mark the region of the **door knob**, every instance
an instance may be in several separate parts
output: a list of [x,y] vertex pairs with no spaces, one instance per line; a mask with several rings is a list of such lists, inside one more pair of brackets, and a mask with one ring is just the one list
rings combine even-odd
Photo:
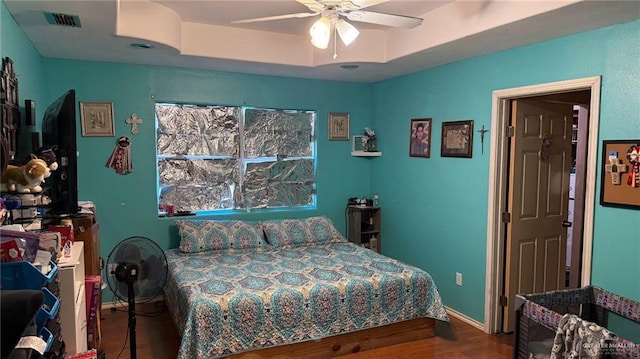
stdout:
[[562,226],[567,228],[572,226],[572,222],[568,221],[567,222],[566,220],[562,222]]

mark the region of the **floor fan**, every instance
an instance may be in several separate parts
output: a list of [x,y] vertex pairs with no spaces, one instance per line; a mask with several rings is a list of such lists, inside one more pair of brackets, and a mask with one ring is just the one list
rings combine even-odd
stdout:
[[135,236],[123,240],[117,244],[109,254],[106,267],[108,271],[107,280],[110,289],[116,297],[128,303],[128,326],[130,346],[130,359],[136,359],[136,319],[135,304],[148,302],[161,293],[167,277],[167,261],[164,252],[153,240],[144,237]]

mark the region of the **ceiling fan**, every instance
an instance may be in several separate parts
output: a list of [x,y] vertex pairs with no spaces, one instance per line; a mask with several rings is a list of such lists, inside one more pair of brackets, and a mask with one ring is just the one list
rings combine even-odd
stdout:
[[367,7],[382,3],[389,0],[295,0],[308,7],[311,12],[296,13],[264,17],[233,21],[233,23],[246,23],[278,20],[292,18],[302,18],[322,15],[320,19],[315,22],[310,29],[311,41],[314,46],[323,49],[327,48],[332,30],[338,34],[345,45],[351,44],[359,36],[359,31],[352,25],[346,21],[342,17],[352,21],[376,24],[394,27],[413,28],[420,25],[424,19],[413,17],[361,10]]

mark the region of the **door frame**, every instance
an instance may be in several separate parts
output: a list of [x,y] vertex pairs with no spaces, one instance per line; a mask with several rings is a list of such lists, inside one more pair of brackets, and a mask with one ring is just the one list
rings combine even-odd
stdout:
[[491,334],[496,333],[500,330],[502,321],[502,312],[499,299],[503,292],[504,258],[505,244],[503,240],[506,228],[502,222],[502,213],[506,211],[508,176],[508,139],[506,135],[506,129],[509,123],[510,109],[510,100],[523,97],[546,95],[585,90],[591,90],[589,117],[589,132],[584,204],[583,252],[582,259],[581,285],[588,285],[591,280],[591,271],[594,209],[595,208],[596,170],[597,166],[599,114],[601,76],[590,77],[493,91],[492,96],[492,104],[488,199],[487,238],[484,331]]

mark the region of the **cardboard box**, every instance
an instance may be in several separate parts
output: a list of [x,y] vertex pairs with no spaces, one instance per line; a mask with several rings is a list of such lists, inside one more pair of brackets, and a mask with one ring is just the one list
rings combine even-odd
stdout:
[[92,226],[96,223],[95,216],[91,214],[84,215],[80,215],[76,217],[71,218],[74,227],[74,231],[75,239],[78,240],[86,241],[91,235]]
[[99,315],[98,310],[99,297],[101,286],[101,277],[98,275],[87,275],[85,278],[86,312],[87,320],[87,341],[91,348],[95,348],[97,339],[96,336],[97,335],[96,331],[97,322],[100,318],[96,317]]
[[96,349],[93,349],[82,353],[72,354],[66,358],[69,359],[97,359],[98,353]]
[[0,243],[0,262],[14,262],[23,261],[23,250],[20,249],[16,240],[18,239],[12,238],[7,240]]
[[19,250],[20,260],[24,260],[33,262],[38,254],[38,250],[44,250],[50,252],[52,258],[56,258],[60,249],[59,244],[60,233],[54,232],[40,232],[13,230],[8,228],[10,226],[3,226],[0,230],[0,242],[2,242],[2,248],[0,248],[1,261],[9,261],[16,257],[15,252],[16,248],[10,243],[4,243],[10,240],[17,245],[17,250]]
[[72,230],[71,226],[61,225],[48,225],[47,229],[48,231],[59,232],[61,235],[61,248],[63,248],[64,249],[67,242],[71,242],[70,244],[72,245],[74,241],[74,233]]
[[99,237],[99,224],[96,220],[95,216],[91,214],[83,214],[72,218],[75,240],[84,242],[85,273],[88,275],[99,275],[101,271],[100,246]]
[[58,258],[62,256],[62,241],[60,232],[46,231],[37,232],[39,239],[38,249],[49,251],[52,255],[52,258]]

